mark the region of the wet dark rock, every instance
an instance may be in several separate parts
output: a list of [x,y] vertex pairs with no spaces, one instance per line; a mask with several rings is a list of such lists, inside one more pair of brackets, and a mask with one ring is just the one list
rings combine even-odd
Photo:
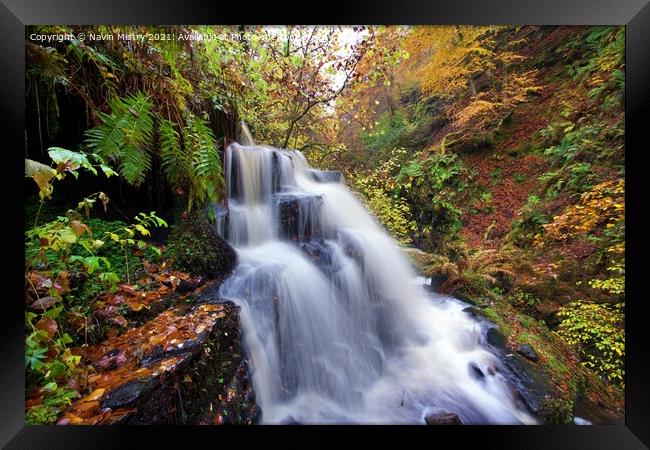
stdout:
[[454,293],[453,296],[459,300],[463,301],[472,305],[477,305],[477,304],[476,300],[469,297],[462,293]]
[[312,169],[309,172],[316,181],[323,183],[340,183],[341,179],[341,171],[332,171]]
[[477,364],[473,362],[470,362],[468,368],[469,366],[469,369],[470,375],[476,379],[480,380],[484,378],[485,378],[485,374],[483,372]]
[[464,312],[470,316],[474,318],[478,318],[479,317],[479,313],[476,307],[470,306],[471,307],[467,307],[462,310]]
[[435,292],[439,292],[443,284],[447,281],[448,277],[445,275],[441,274],[431,275],[431,281],[430,285],[432,290]]
[[523,344],[518,347],[517,352],[525,357],[529,360],[535,362],[538,360],[538,356],[536,352],[534,350],[531,345],[527,344]]
[[327,275],[331,275],[340,269],[340,267],[334,266],[332,250],[323,239],[319,239],[300,244],[301,249],[312,262]]
[[528,407],[530,411],[539,416],[543,411],[548,400],[557,396],[557,391],[551,379],[545,371],[538,365],[532,363],[522,356],[515,353],[502,353],[500,357],[505,370],[500,371],[513,387],[523,403]]
[[174,225],[170,239],[176,255],[176,263],[179,269],[207,279],[222,279],[232,272],[237,262],[237,254],[233,248],[217,234],[216,228],[208,220],[202,212],[197,211]]
[[425,423],[428,425],[461,425],[463,424],[459,416],[453,413],[449,412],[439,413],[431,414],[425,417]]
[[280,422],[281,425],[301,425],[301,423],[291,416],[289,416]]
[[506,344],[506,340],[502,333],[498,329],[493,327],[488,329],[486,337],[489,344],[499,349],[505,349]]
[[183,341],[180,347],[175,346],[165,352],[161,346],[156,346],[152,351],[143,356],[140,362],[143,367],[147,367],[157,362],[174,356],[186,354],[194,351],[199,346],[205,343],[210,336],[208,332],[203,332],[194,339]]
[[278,220],[280,238],[300,242],[305,242],[322,236],[321,229],[321,212],[323,201],[322,196],[312,195],[299,195],[282,193],[274,196],[274,204]]
[[109,408],[114,409],[131,406],[138,400],[153,390],[156,384],[155,381],[155,377],[148,377],[143,379],[132,381],[117,387],[109,392],[101,404],[102,408]]
[[186,293],[194,290],[205,284],[205,278],[200,276],[193,278],[188,281],[181,279],[176,289],[177,293]]
[[338,236],[343,248],[344,253],[348,256],[355,260],[360,267],[364,267],[364,260],[362,248],[355,237],[347,233],[339,231]]
[[[164,352],[162,347],[157,347],[139,360],[138,368],[157,367],[154,371],[141,378],[118,384],[107,391],[100,406],[113,410],[115,419],[109,418],[108,423],[133,424],[196,424],[209,417],[209,423],[258,423],[261,413],[255,402],[255,396],[250,379],[239,327],[239,308],[231,303],[223,303],[223,309],[213,309],[212,321],[207,323],[207,328],[193,339],[182,341],[181,347],[175,346]],[[101,357],[108,362],[120,357],[120,352],[112,350]],[[205,305],[198,305],[190,309],[188,316],[197,311],[205,311]],[[219,413],[219,421],[214,417],[212,413]],[[104,372],[109,375],[110,368]],[[155,364],[164,359],[160,365]]]

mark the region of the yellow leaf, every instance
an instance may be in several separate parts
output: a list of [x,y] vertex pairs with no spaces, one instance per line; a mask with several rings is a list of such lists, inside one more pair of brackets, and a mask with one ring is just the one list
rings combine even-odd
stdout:
[[105,391],[105,389],[104,388],[100,388],[95,390],[85,398],[84,397],[84,401],[95,401],[100,399],[103,395]]

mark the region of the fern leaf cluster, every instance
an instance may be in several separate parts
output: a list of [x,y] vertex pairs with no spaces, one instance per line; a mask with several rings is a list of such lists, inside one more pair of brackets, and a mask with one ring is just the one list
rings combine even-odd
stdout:
[[115,97],[110,103],[111,113],[97,112],[102,124],[85,132],[86,143],[90,150],[117,165],[120,173],[129,183],[138,186],[145,180],[146,174],[151,168],[151,145],[154,132],[154,120],[151,100],[142,93],[123,98]]
[[223,185],[222,167],[214,136],[206,121],[190,114],[185,118],[185,124],[180,124],[159,117],[153,110],[152,101],[142,93],[122,98],[116,97],[110,103],[111,113],[98,113],[102,124],[86,132],[86,144],[92,152],[110,161],[117,166],[120,173],[128,183],[137,186],[142,184],[151,168],[153,151],[157,149],[168,184],[175,188],[182,187],[189,191],[189,210],[194,202],[204,203],[218,199]]

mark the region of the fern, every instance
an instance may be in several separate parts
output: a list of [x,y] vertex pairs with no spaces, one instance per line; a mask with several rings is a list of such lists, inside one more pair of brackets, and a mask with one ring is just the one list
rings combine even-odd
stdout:
[[184,152],[181,148],[180,136],[174,125],[171,121],[162,119],[159,125],[159,150],[162,163],[161,164],[167,180],[172,187],[181,187],[187,182],[193,183],[193,167],[188,153]]
[[223,185],[222,169],[214,137],[210,129],[205,121],[190,115],[187,125],[183,131],[183,135],[186,151],[191,154],[192,162],[191,181],[194,181],[190,185],[191,190],[188,209],[191,209],[193,200],[197,200],[201,203],[208,201],[216,201],[219,197],[220,189]]
[[129,183],[138,186],[144,181],[147,173],[151,167],[151,148],[154,126],[151,100],[140,92],[134,95],[122,98],[116,97],[110,101],[111,114],[97,113],[103,124],[86,131],[86,143],[90,150],[117,165],[120,173]]

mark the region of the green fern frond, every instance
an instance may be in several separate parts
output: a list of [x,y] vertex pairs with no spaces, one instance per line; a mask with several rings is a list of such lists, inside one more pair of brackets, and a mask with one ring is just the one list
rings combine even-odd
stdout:
[[192,172],[194,180],[193,187],[193,192],[196,199],[201,203],[218,200],[220,189],[223,185],[222,167],[214,137],[210,129],[204,120],[192,116],[188,119],[188,123],[184,130],[184,140],[186,149],[192,156]]
[[111,113],[97,113],[103,124],[86,131],[86,145],[93,152],[117,165],[121,175],[131,184],[138,186],[142,183],[151,167],[151,156],[150,152],[154,126],[154,120],[152,112],[152,102],[147,96],[140,92],[123,98],[115,97],[110,102]]
[[186,180],[192,182],[192,174],[193,168],[188,154],[181,149],[180,136],[174,125],[171,121],[163,119],[159,125],[159,149],[161,160],[161,164],[166,177],[172,187],[178,187],[183,185]]

